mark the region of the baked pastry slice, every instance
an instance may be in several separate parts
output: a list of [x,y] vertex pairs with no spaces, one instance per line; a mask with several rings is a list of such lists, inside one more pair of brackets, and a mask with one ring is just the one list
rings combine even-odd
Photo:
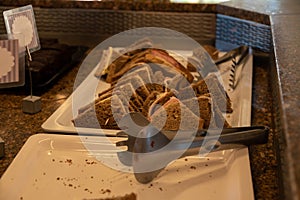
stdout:
[[150,116],[150,120],[152,124],[158,128],[160,130],[195,130],[202,129],[204,124],[204,120],[201,118],[197,116],[188,108],[175,97],[171,97],[165,104],[159,108]]

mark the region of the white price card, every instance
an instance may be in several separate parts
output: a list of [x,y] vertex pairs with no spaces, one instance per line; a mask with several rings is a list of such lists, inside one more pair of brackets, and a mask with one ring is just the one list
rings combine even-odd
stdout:
[[31,53],[32,52],[33,52],[40,49],[40,44],[34,15],[33,8],[31,5],[27,5],[27,6],[16,8],[9,10],[4,11],[3,13],[7,34],[12,34],[16,37],[17,37],[22,35],[22,39],[16,38],[20,40],[19,41],[20,48],[23,48],[28,47]]

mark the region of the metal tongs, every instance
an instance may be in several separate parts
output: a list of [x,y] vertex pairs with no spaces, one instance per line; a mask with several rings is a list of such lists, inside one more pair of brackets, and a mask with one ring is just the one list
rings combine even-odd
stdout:
[[230,60],[232,61],[231,65],[229,83],[229,87],[234,90],[236,88],[237,82],[237,72],[236,74],[237,69],[239,66],[247,61],[247,56],[249,53],[249,47],[247,46],[241,46],[239,47],[234,49],[226,53],[221,57],[219,59],[215,60],[215,64],[218,65],[225,62]]
[[149,183],[171,162],[179,158],[187,156],[196,155],[200,153],[206,153],[228,149],[239,148],[251,145],[267,143],[268,139],[269,128],[264,126],[256,126],[229,128],[221,129],[190,131],[180,131],[178,134],[177,131],[159,131],[153,126],[149,122],[141,113],[130,113],[123,118],[120,124],[121,126],[126,125],[126,130],[118,133],[117,136],[127,138],[127,140],[118,142],[116,146],[127,146],[127,151],[118,152],[119,160],[126,165],[132,165],[135,177],[140,183]]
[[238,56],[239,55],[240,55],[239,59],[236,62],[237,65],[240,65],[243,61],[246,56],[247,56],[249,49],[249,47],[247,46],[242,46],[238,47],[229,51],[219,58],[215,60],[215,64],[218,65],[222,63],[226,62],[233,59],[233,58]]
[[238,67],[247,61],[247,56],[249,53],[249,47],[247,46],[240,46],[238,47],[233,49],[227,52],[219,58],[213,61],[210,57],[208,53],[203,50],[202,48],[196,49],[193,51],[193,55],[188,58],[189,62],[196,67],[196,69],[200,72],[201,76],[201,77],[205,77],[210,73],[218,71],[215,65],[219,65],[228,61],[232,61],[231,64],[230,72],[229,85],[232,89],[235,89],[236,85],[236,76],[237,76],[236,72]]

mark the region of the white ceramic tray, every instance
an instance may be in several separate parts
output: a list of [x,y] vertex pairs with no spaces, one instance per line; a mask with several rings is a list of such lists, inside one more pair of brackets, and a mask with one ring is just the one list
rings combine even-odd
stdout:
[[[107,137],[63,135],[51,134],[37,134],[29,138],[9,167],[0,179],[0,199],[6,200],[41,200],[76,200],[100,198],[105,198],[115,196],[121,196],[132,192],[136,193],[138,200],[146,200],[151,199],[162,200],[166,199],[170,200],[195,199],[249,200],[254,198],[253,193],[247,148],[237,150],[223,151],[211,153],[206,158],[200,158],[196,156],[180,159],[172,163],[150,184],[141,184],[136,181],[133,174],[119,171],[108,167],[95,158],[111,158],[116,157],[114,145],[110,141],[114,142],[118,138],[110,137],[108,141]],[[96,146],[98,150],[88,151],[84,145]]]
[[[98,93],[110,87],[110,85],[102,81],[99,83],[99,79],[94,76],[97,66],[87,77],[82,83],[62,105],[42,124],[43,130],[49,132],[62,132],[68,134],[78,133],[83,134],[95,134],[99,135],[104,134],[109,135],[113,135],[117,132],[113,130],[104,130],[89,128],[74,127],[74,126],[71,120],[76,116],[78,109],[92,102]],[[221,68],[221,72],[224,85],[232,101],[233,113],[226,116],[227,121],[233,126],[250,125],[251,119],[251,107],[252,85],[252,55],[250,54],[245,65],[239,67],[238,77],[239,81],[237,88],[233,91],[228,87],[229,73],[231,62],[224,63]],[[187,56],[191,53],[184,51],[177,51],[181,55]],[[100,84],[100,86],[96,88],[91,87]]]

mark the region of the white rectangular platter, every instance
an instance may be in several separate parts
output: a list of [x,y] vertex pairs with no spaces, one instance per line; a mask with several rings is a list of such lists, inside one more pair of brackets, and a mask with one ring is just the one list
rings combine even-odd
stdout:
[[[76,133],[85,134],[93,134],[100,135],[104,134],[109,135],[114,135],[115,131],[111,130],[88,128],[74,127],[72,120],[77,114],[77,110],[93,101],[99,92],[105,90],[111,86],[101,80],[99,84],[99,79],[94,76],[97,69],[97,66],[86,78],[65,102],[42,124],[43,130],[49,132],[61,132],[67,134],[72,134]],[[231,62],[228,62],[221,65],[220,69],[221,75],[222,73],[223,84],[232,102],[233,113],[227,115],[226,118],[229,124],[233,126],[245,126],[250,125],[251,119],[251,107],[252,85],[252,55],[250,53],[245,64],[238,67],[238,78],[239,82],[235,90],[231,91],[228,84]],[[189,56],[192,53],[184,51],[176,51],[181,55]],[[91,86],[100,84],[100,85],[97,89],[91,88]],[[76,103],[74,103],[73,98],[76,98]]]
[[[115,137],[111,137],[107,141],[107,137],[63,135],[53,134],[36,134],[28,139],[9,167],[0,179],[0,199],[19,200],[54,200],[71,200],[96,199],[120,196],[134,192],[137,196],[137,200],[165,200],[200,199],[213,200],[218,199],[227,200],[250,200],[254,199],[253,194],[247,147],[242,149],[210,153],[208,157],[201,158],[196,156],[179,159],[167,166],[153,182],[149,184],[141,184],[136,181],[133,174],[119,171],[111,168],[107,166],[96,158],[112,157],[116,156],[113,142],[119,139]],[[98,150],[92,152],[87,150],[86,146],[96,146]],[[95,157],[90,153],[94,153]]]

